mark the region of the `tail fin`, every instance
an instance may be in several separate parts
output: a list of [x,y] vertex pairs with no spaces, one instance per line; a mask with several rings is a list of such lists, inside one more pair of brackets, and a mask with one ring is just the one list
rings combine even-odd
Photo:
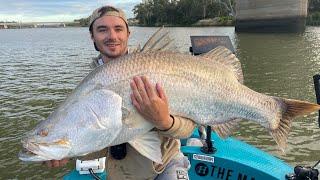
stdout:
[[271,136],[273,137],[278,145],[281,149],[283,151],[286,146],[288,135],[289,132],[291,128],[292,120],[293,119],[298,116],[305,115],[320,109],[320,105],[303,101],[288,99],[284,99],[278,98],[276,99],[282,103],[284,107],[285,112],[283,110],[282,117],[277,128],[270,131]]

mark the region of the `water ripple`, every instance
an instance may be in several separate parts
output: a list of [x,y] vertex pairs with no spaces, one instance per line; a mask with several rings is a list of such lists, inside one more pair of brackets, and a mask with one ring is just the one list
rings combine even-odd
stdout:
[[[44,120],[66,97],[76,86],[85,75],[90,71],[88,65],[92,58],[97,54],[92,45],[87,28],[60,28],[56,29],[34,29],[0,30],[0,123],[0,159],[1,179],[27,179],[60,178],[74,166],[72,165],[58,169],[49,169],[39,164],[26,164],[18,160],[17,155],[21,148],[20,139],[39,122]],[[319,72],[320,66],[320,28],[309,27],[303,35],[281,34],[235,34],[233,27],[223,27],[215,28],[210,27],[206,28],[170,28],[171,32],[175,38],[179,51],[187,53],[190,44],[190,35],[229,35],[242,63],[246,86],[268,95],[315,101],[312,82],[312,75]],[[288,139],[288,146],[285,154],[281,153],[274,141],[265,129],[259,125],[251,122],[242,122],[239,131],[235,132],[234,136],[277,156],[293,165],[298,164],[312,165],[320,156],[320,147],[319,143],[320,135],[317,123],[317,112],[309,116],[298,119],[293,122],[292,129]],[[144,44],[156,28],[132,27],[129,47],[134,47],[138,44]]]

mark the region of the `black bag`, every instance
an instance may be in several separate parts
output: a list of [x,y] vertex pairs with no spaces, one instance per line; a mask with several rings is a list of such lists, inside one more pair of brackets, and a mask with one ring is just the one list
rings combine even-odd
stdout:
[[127,153],[127,143],[124,143],[119,145],[113,146],[111,146],[110,149],[110,153],[113,158],[117,160],[119,160],[124,159]]

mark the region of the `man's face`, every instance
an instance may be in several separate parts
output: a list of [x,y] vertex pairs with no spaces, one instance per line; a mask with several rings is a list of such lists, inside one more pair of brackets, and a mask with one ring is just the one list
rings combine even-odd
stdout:
[[97,19],[96,19],[94,23],[93,24],[93,28],[91,36],[92,40],[96,43],[96,46],[100,52],[102,54],[109,58],[116,58],[123,55],[127,52],[127,46],[129,35],[130,34],[127,28],[125,23],[121,18],[114,16],[103,16]]

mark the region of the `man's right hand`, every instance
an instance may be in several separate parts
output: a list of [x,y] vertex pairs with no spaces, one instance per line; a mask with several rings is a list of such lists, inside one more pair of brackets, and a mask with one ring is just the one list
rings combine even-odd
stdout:
[[66,165],[69,161],[69,159],[63,159],[61,160],[55,160],[45,161],[44,163],[47,167],[51,168],[56,167],[61,167]]

